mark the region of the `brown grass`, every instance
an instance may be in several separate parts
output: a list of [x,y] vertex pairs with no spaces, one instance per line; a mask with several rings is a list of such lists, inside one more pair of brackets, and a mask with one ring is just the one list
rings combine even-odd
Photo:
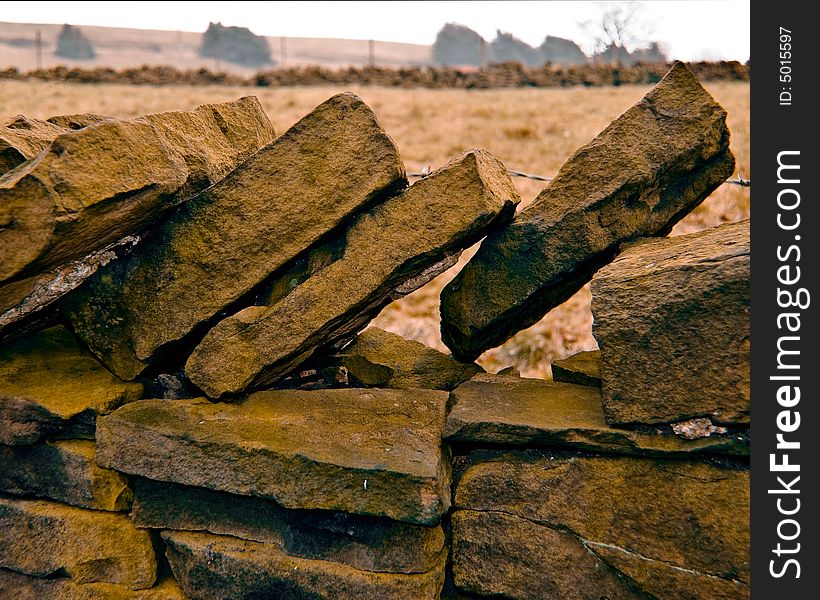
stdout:
[[[646,93],[648,86],[624,86],[616,88],[480,90],[408,90],[362,87],[353,89],[373,108],[386,130],[395,138],[410,173],[429,165],[435,168],[462,149],[473,147],[485,148],[500,158],[510,169],[552,176],[575,149],[592,139],[605,126]],[[0,121],[19,112],[36,118],[75,112],[95,112],[118,116],[133,116],[167,110],[190,109],[202,103],[224,101],[248,94],[258,96],[279,133],[339,89],[327,87],[295,88],[269,88],[94,85],[33,82],[0,81]],[[478,361],[490,371],[513,365],[529,376],[549,376],[551,360],[596,347],[591,331],[590,293],[586,287],[531,328],[521,332],[499,348],[488,351]],[[456,266],[413,294],[388,306],[374,322],[379,326],[444,350],[439,335],[438,293],[460,267]],[[727,111],[738,172],[750,179],[749,83],[720,82],[705,85]],[[673,230],[673,236],[750,217],[750,189],[724,184]],[[544,186],[543,182],[515,178],[515,183],[524,204],[531,202]],[[465,251],[461,264],[475,251]]]

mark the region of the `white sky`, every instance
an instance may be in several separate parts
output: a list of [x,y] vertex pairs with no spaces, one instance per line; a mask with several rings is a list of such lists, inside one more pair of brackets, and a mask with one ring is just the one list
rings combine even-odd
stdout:
[[[384,2],[8,2],[0,1],[0,22],[50,23],[191,31],[205,31],[209,21],[220,21],[224,24],[248,27],[257,34],[296,37],[328,37],[432,44],[437,33],[446,22],[457,22],[476,30],[486,39],[493,40],[496,29],[509,32],[532,45],[539,45],[547,34],[574,39],[589,53],[591,39],[578,24],[600,14],[600,3],[577,1]],[[670,57],[683,60],[718,59],[746,61],[750,53],[750,2],[738,0],[656,0],[642,2],[644,17],[651,27],[652,37],[664,43]]]

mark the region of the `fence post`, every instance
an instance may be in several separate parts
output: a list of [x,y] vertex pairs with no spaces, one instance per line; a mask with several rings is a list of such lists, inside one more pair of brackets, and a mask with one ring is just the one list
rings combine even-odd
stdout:
[[41,72],[42,68],[42,39],[41,32],[38,28],[35,33],[36,62],[36,70]]
[[487,64],[487,44],[483,37],[480,40],[480,68],[485,68]]
[[285,36],[280,36],[280,44],[281,66],[282,68],[286,67],[287,59],[287,45]]
[[369,47],[369,66],[374,68],[375,64],[375,43],[373,39],[370,39],[368,43]]

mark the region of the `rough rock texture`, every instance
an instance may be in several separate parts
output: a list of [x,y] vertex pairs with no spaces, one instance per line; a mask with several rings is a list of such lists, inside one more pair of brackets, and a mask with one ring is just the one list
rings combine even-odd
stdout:
[[50,502],[26,500],[13,500],[0,497],[0,530],[3,542],[0,546],[0,567],[35,576],[44,577],[63,571],[77,583],[105,582],[122,585],[132,589],[143,589],[151,587],[155,583],[157,563],[149,532],[135,528],[125,515],[81,509]]
[[191,112],[169,112],[131,120],[108,120],[57,136],[46,151],[0,180],[0,240],[3,250],[0,254],[0,281],[38,272],[81,257],[152,223],[170,208],[223,177],[237,165],[273,138],[275,132],[256,98],[247,97],[236,101],[217,105],[204,105]]
[[605,453],[658,456],[700,454],[749,455],[748,432],[734,432],[697,439],[683,439],[670,431],[638,431],[608,427],[604,420],[600,390],[593,387],[495,375],[481,375],[453,390],[451,396],[451,409],[448,415],[443,437],[447,442],[472,445],[539,446],[555,446]]
[[549,598],[565,600],[585,600],[602,598],[642,600],[647,597],[637,591],[593,553],[589,552],[581,540],[571,533],[536,524],[524,518],[490,510],[483,511],[457,510],[452,514],[453,548],[453,570],[454,582],[461,591],[484,596],[496,594],[500,597],[525,600],[543,600]]
[[601,387],[600,364],[600,351],[596,350],[592,351],[586,351],[577,353],[565,359],[556,361],[552,365],[552,375],[553,381],[597,387]]
[[748,423],[750,402],[750,248],[749,220],[674,238],[642,241],[627,247],[617,260],[597,275],[592,284],[593,331],[601,350],[601,373],[605,417],[609,423],[660,423],[705,416],[720,424]]
[[357,600],[363,598],[401,600],[436,600],[444,580],[444,556],[435,568],[425,574],[392,574],[363,571],[337,563],[289,556],[279,546],[199,533],[164,532],[162,536],[168,547],[166,554],[176,578],[187,596],[204,600],[221,600],[225,598],[285,598],[297,600]]
[[0,350],[0,443],[8,445],[33,444],[47,436],[68,435],[94,438],[94,421],[98,415],[108,413],[123,404],[141,398],[142,385],[134,383],[123,383],[106,370],[86,352],[80,348],[69,332],[64,327],[54,327],[27,338],[3,346]]
[[483,150],[471,150],[460,155],[398,196],[392,198],[359,217],[345,233],[343,256],[308,279],[271,307],[249,307],[222,321],[210,331],[188,360],[185,373],[210,397],[218,397],[281,379],[319,348],[349,337],[365,326],[389,302],[418,288],[454,262],[461,250],[475,242],[511,213],[518,196],[502,163]]
[[50,145],[52,140],[66,131],[64,127],[45,121],[29,118],[22,115],[17,115],[0,124],[0,177],[20,164],[36,156]]
[[46,121],[65,129],[76,130],[99,122],[113,117],[103,115],[86,113],[76,113],[74,114],[50,116]]
[[208,532],[277,545],[290,555],[343,563],[363,571],[421,573],[434,568],[438,563],[444,547],[444,534],[441,526],[414,525],[383,518],[328,511],[284,509],[272,501],[134,477],[135,500],[132,515],[133,523],[138,527]]
[[376,515],[421,524],[436,524],[449,506],[449,461],[442,450],[441,439],[448,393],[415,389],[411,392],[395,390],[343,389],[315,391],[280,390],[254,393],[240,405],[210,403],[205,400],[146,400],[128,405],[97,422],[97,461],[101,466],[154,479],[273,499],[288,508],[325,509]]
[[474,363],[460,363],[453,358],[416,341],[406,339],[400,336],[375,327],[370,327],[358,335],[354,341],[335,357],[338,364],[347,368],[349,374],[358,382],[368,386],[405,389],[416,388],[450,390],[479,373],[484,372],[481,367]]
[[0,446],[0,491],[18,495],[29,495],[56,500],[80,507],[112,511],[127,510],[131,505],[132,493],[124,477],[117,472],[98,467],[94,462],[95,446],[93,442],[84,440],[67,440],[31,446]]
[[140,590],[131,590],[121,585],[106,583],[89,583],[79,584],[66,577],[44,579],[0,569],[0,597],[18,600],[188,600],[173,578],[166,578],[152,588]]
[[733,172],[734,159],[729,149],[729,132],[725,124],[726,113],[705,91],[682,63],[678,63],[646,96],[571,157],[533,203],[519,213],[509,226],[488,236],[470,262],[441,293],[442,338],[457,358],[471,360],[532,324],[587,283],[597,269],[612,260],[621,242],[641,237],[663,235]]
[[[532,452],[488,456],[472,455],[473,463],[466,468],[456,489],[455,504],[458,509],[508,515],[519,519],[513,525],[528,526],[534,536],[544,528],[570,536],[611,568],[628,576],[644,591],[671,598],[748,597],[749,574],[749,469],[712,466],[706,463],[629,458],[550,457]],[[459,539],[459,529],[454,527],[454,559],[456,584],[478,586],[487,593],[495,584],[495,572],[483,558],[494,556],[484,541],[477,547],[465,546]],[[528,565],[542,556],[543,550],[524,539],[512,543],[529,557],[520,563]],[[480,530],[469,535],[486,541],[490,533]],[[497,544],[502,545],[507,538],[501,527]],[[712,596],[712,590],[720,590],[721,596]],[[586,578],[582,575],[576,583],[580,586]]]
[[151,362],[173,352],[173,345],[198,328],[203,327],[299,254],[344,222],[352,213],[382,199],[406,184],[403,165],[393,141],[387,136],[366,104],[352,93],[332,97],[218,183],[181,208],[125,261],[120,261],[94,277],[66,311],[77,332],[108,367],[126,380],[135,377]]

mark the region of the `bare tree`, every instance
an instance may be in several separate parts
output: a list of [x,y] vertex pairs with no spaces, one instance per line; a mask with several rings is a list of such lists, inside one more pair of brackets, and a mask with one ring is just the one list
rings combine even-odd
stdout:
[[583,30],[594,40],[596,53],[601,53],[610,48],[633,50],[640,45],[646,43],[651,32],[651,26],[644,14],[644,6],[639,2],[598,2],[600,14],[598,18],[579,23]]

